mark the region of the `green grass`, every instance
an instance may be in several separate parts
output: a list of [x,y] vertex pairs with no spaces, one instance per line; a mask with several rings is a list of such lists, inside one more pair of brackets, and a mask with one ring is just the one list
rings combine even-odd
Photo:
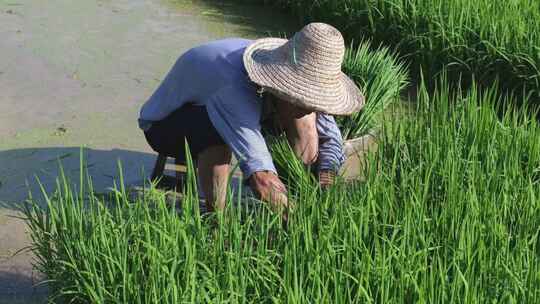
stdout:
[[425,75],[435,75],[446,69],[453,80],[464,79],[469,81],[473,78],[482,83],[490,83],[499,78],[504,89],[522,90],[525,86],[525,94],[532,94],[535,98],[531,102],[540,102],[540,2],[535,0],[479,0],[475,1],[463,0],[320,0],[316,1],[306,0],[243,0],[243,2],[262,3],[281,6],[296,16],[304,23],[311,21],[320,21],[329,23],[341,30],[348,39],[362,40],[368,38],[375,42],[390,45],[402,55],[409,59],[412,68],[419,72],[421,66]]
[[[339,184],[323,193],[298,169],[292,193],[298,208],[290,215],[287,229],[282,228],[280,217],[264,208],[246,209],[230,198],[228,205],[236,205],[221,214],[200,216],[192,175],[185,192],[184,209],[180,212],[166,203],[163,194],[153,191],[138,201],[130,200],[120,181],[109,200],[90,195],[91,188],[74,190],[66,179],[60,178],[57,193],[48,197],[46,209],[30,203],[25,211],[30,228],[39,269],[49,276],[52,298],[80,303],[182,303],[186,302],[245,303],[532,303],[540,299],[540,125],[529,118],[526,109],[496,111],[492,105],[514,100],[498,98],[494,88],[484,93],[474,89],[451,96],[445,85],[431,94],[422,88],[413,115],[385,121],[378,152],[372,155],[365,183],[351,185]],[[290,158],[290,152],[284,151],[275,157]]]

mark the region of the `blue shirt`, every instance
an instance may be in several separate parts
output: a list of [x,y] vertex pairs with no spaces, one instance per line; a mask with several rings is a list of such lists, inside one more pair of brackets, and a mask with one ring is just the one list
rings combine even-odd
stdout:
[[[188,102],[206,107],[210,121],[233,152],[245,177],[250,177],[254,172],[266,170],[276,172],[271,156],[261,131],[262,100],[257,93],[257,86],[250,81],[243,63],[243,53],[252,40],[231,38],[208,43],[191,49],[181,56],[158,88],[140,110],[139,127],[148,131],[153,121],[160,121]],[[319,154],[317,162],[319,170],[339,169],[344,160],[342,145],[342,137],[333,117],[322,113],[317,113],[317,129],[319,137]]]

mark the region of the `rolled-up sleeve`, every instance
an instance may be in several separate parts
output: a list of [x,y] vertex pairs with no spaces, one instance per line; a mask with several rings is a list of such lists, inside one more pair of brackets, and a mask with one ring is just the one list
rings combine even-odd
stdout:
[[330,170],[337,171],[343,165],[345,158],[343,150],[343,141],[341,133],[333,117],[330,115],[319,113],[317,115],[317,129],[319,137],[319,156],[317,161],[319,170]]
[[273,163],[272,158],[261,132],[260,120],[262,109],[262,105],[259,99],[247,92],[245,88],[229,87],[220,90],[206,102],[206,106],[209,117],[214,126],[223,139],[228,145],[234,154],[246,179],[257,171],[268,171],[277,172]]

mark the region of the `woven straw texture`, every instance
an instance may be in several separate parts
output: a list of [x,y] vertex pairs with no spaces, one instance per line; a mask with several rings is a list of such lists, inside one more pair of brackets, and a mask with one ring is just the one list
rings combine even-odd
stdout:
[[251,80],[281,98],[303,108],[334,115],[348,115],[358,111],[363,107],[365,99],[361,91],[350,78],[341,71],[341,67],[345,51],[344,41],[340,32],[332,26],[322,23],[312,23],[307,25],[290,39],[266,38],[257,40],[247,48],[244,54],[244,64]]

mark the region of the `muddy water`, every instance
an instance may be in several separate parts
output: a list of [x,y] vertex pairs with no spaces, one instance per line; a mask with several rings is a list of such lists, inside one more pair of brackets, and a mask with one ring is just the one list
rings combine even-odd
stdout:
[[13,210],[31,191],[37,196],[36,175],[49,192],[53,189],[60,159],[67,175],[79,176],[79,147],[86,146],[85,159],[97,190],[107,188],[118,175],[117,162],[122,162],[127,183],[135,183],[141,180],[143,173],[151,170],[155,156],[148,147],[136,124],[139,107],[155,88],[178,56],[187,49],[200,43],[219,38],[235,36],[254,38],[270,34],[279,35],[294,28],[292,23],[276,12],[251,6],[218,5],[211,1],[119,0],[112,1],[100,0],[73,1],[69,0],[0,0],[0,201],[4,207],[0,211],[0,303],[31,302],[32,293],[42,298],[43,288],[31,288],[36,279],[32,272],[30,254],[11,255],[28,243],[24,225],[10,215],[15,215]]

